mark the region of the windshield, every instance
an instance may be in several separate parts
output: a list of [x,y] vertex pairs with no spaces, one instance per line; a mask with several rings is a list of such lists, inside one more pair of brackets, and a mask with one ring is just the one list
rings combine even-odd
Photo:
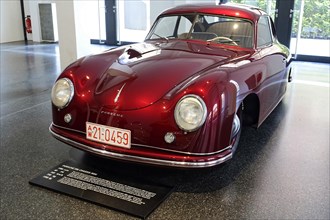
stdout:
[[162,16],[158,19],[146,38],[147,40],[160,39],[164,39],[168,40],[173,39],[193,39],[217,43],[233,45],[248,48],[253,48],[253,24],[248,20],[237,18],[223,16],[199,14],[187,14],[185,15]]

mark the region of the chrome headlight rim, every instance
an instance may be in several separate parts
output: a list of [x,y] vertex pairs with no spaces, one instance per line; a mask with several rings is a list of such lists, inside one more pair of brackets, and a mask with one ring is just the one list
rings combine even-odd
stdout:
[[[207,115],[207,108],[205,103],[201,97],[197,95],[191,94],[190,94],[183,96],[177,103],[174,111],[174,115],[175,121],[178,127],[182,130],[186,132],[193,132],[197,130],[205,123]],[[195,127],[191,128],[184,127],[181,123],[180,118],[178,117],[182,117],[179,115],[179,109],[184,100],[189,99],[187,98],[192,98],[196,100],[200,105],[203,111],[203,113],[201,119],[197,125]]]
[[[62,79],[58,79],[55,83],[52,89],[51,95],[52,103],[59,109],[63,109],[67,107],[69,105],[73,98],[74,94],[74,86],[72,81],[68,78],[60,78]],[[55,104],[54,101],[54,92],[55,94],[54,90],[56,87],[60,82],[60,81],[64,81],[69,84],[70,92],[69,97],[65,104],[61,106]]]

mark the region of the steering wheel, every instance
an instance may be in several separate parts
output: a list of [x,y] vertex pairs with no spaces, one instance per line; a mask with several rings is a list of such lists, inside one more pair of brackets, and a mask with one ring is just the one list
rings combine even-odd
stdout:
[[[211,41],[219,41],[221,44],[221,42],[224,43],[228,43],[233,45],[237,45],[235,46],[239,45],[233,40],[227,37],[221,36],[216,37],[208,40],[206,40],[210,42]],[[222,41],[226,41],[227,42],[222,42]]]

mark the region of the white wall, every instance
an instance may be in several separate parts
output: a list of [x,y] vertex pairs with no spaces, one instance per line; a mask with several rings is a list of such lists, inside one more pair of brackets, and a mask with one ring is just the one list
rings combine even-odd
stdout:
[[[139,42],[144,40],[147,33],[150,28],[150,0],[145,0],[129,1],[117,0],[116,4],[117,8],[117,41],[135,42]],[[137,24],[137,28],[133,28],[135,19]]]
[[77,59],[77,37],[75,25],[74,4],[73,0],[68,0],[64,1],[57,1],[56,5],[57,11],[57,18],[59,39],[59,43],[60,61],[62,71],[67,65],[68,65]]
[[29,14],[31,15],[32,27],[32,40],[35,42],[41,42],[42,40],[40,26],[39,5],[38,7],[39,3],[53,3],[57,1],[53,0],[25,0],[25,2],[28,2],[29,7],[29,11],[28,13],[26,9],[26,15]]
[[[135,3],[139,2],[144,4],[134,4],[133,0],[117,0],[117,14],[118,12],[117,19],[117,37],[118,41],[136,42],[143,41],[148,33],[150,28],[160,13],[169,8],[179,5],[193,3],[216,3],[220,0],[135,0]],[[141,15],[146,18],[146,28],[139,30],[132,28],[128,27],[125,24],[127,20],[133,20],[135,19],[137,23],[139,23],[137,19],[138,13],[143,13],[146,9],[146,15]],[[131,12],[133,10],[127,10],[129,6],[133,7],[134,13]],[[130,12],[132,13],[126,13]]]
[[98,11],[99,3],[97,0],[86,0],[82,1],[74,0],[56,0],[58,30],[59,40],[59,44],[61,67],[62,70],[68,65],[79,58],[87,55],[91,54],[90,39],[94,38],[99,39]]
[[[88,38],[89,38],[88,42],[90,42],[90,39],[100,39],[105,40],[106,36],[105,35],[105,5],[104,0],[75,0],[74,3],[74,10],[76,21],[76,25],[80,30],[79,32]],[[101,28],[101,33],[100,31]]]
[[[0,24],[1,32],[0,43],[19,41],[24,40],[24,36],[22,24],[21,11],[20,0],[0,0]],[[41,40],[40,22],[38,4],[41,3],[54,3],[56,0],[24,0],[25,16],[30,15],[32,24],[32,34],[27,34],[28,40],[32,40],[36,42],[40,42]]]
[[[99,33],[100,35],[99,26],[99,16],[98,12],[99,5],[97,0],[83,0],[85,1],[78,0],[74,0],[74,10],[75,28],[77,35],[77,39],[76,37],[78,48],[77,54],[78,58],[86,55],[91,53],[89,45],[91,39],[100,39]],[[103,21],[103,29],[105,29],[105,21]],[[101,38],[105,39],[105,32],[103,37],[102,35]],[[99,2],[102,4],[102,1]],[[103,5],[104,7],[104,0]]]
[[19,0],[0,0],[0,43],[1,43],[24,40],[24,35],[23,31],[22,20],[20,2]]
[[[25,0],[24,3],[25,16],[30,15],[31,15],[30,12],[30,6],[29,1]],[[29,41],[33,39],[33,34],[31,33],[27,33],[27,38]],[[32,27],[32,24],[31,25]]]
[[[151,25],[152,25],[158,16],[161,12],[168,8],[175,7],[173,6],[178,5],[177,1],[160,0],[158,1],[150,1],[150,7],[152,10],[151,9],[150,21]],[[180,4],[181,2],[183,3],[186,1],[182,1],[178,3]]]

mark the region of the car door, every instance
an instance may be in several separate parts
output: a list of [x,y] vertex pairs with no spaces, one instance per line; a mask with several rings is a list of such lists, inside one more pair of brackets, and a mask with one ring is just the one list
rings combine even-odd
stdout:
[[260,17],[258,21],[257,28],[257,49],[258,53],[259,61],[262,67],[262,74],[263,82],[259,92],[260,106],[260,118],[262,122],[266,118],[269,113],[273,110],[281,99],[285,91],[287,81],[285,76],[286,74],[286,55],[282,51],[281,47],[277,41],[272,30],[271,25],[271,21],[269,16],[265,15]]

